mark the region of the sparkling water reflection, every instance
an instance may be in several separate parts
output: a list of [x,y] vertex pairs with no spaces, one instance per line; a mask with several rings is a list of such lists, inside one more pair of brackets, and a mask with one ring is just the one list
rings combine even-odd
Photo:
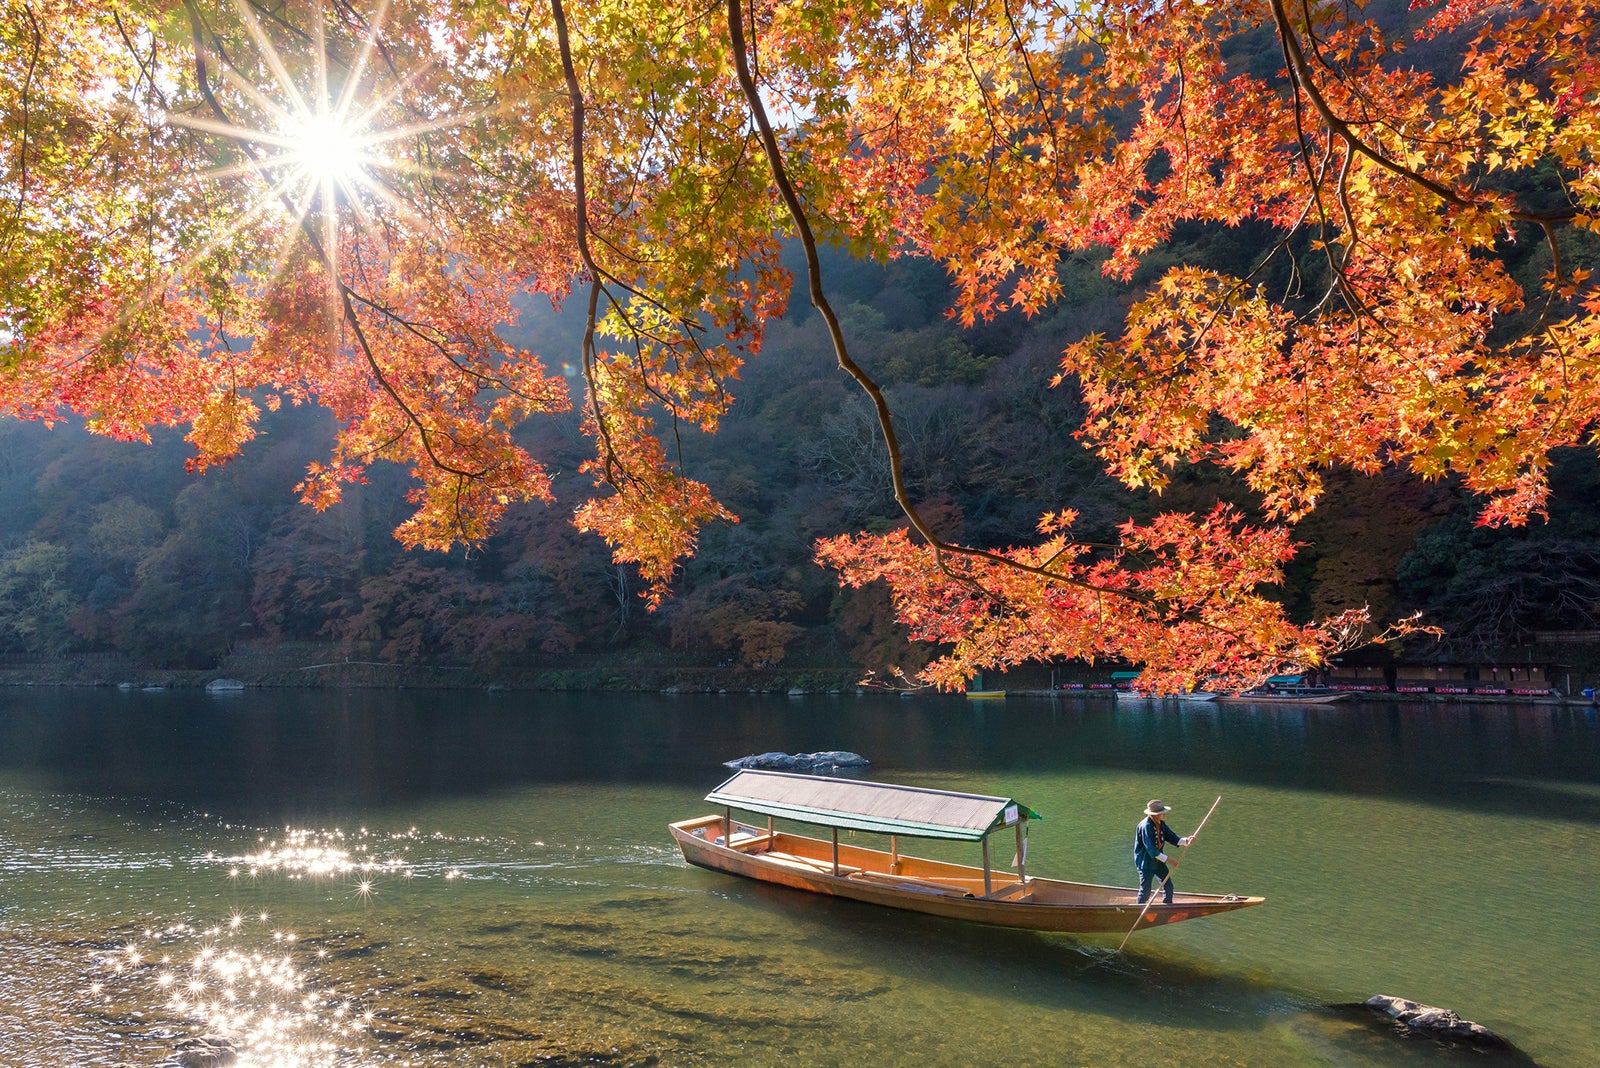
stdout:
[[[236,1068],[305,1068],[372,1063],[363,1043],[375,1013],[314,983],[297,959],[304,952],[295,933],[268,927],[272,917],[262,912],[250,924],[238,913],[204,931],[184,922],[146,931],[117,950],[99,956],[88,987],[89,995],[100,999],[109,1013],[155,1003],[172,1019],[214,1036],[213,1047],[236,1054]],[[317,947],[315,957],[325,960],[328,950]],[[207,1039],[190,1039],[195,1050]]]
[[[590,698],[407,694],[247,694],[223,704],[181,692],[123,695],[0,692],[0,1064],[159,1064],[202,1035],[233,1039],[245,1065],[781,1064],[1088,1064],[1400,1065],[1462,1062],[1462,1052],[1408,1039],[1338,1005],[1383,991],[1445,1004],[1506,1034],[1540,1064],[1577,1067],[1600,1060],[1586,999],[1600,973],[1587,947],[1600,941],[1588,899],[1600,867],[1600,732],[1584,710],[1360,706],[1307,710],[1204,709],[1194,714],[1042,700],[975,709],[960,701]],[[1035,871],[1125,884],[1131,827],[1145,798],[1166,797],[1185,830],[1220,792],[1225,800],[1179,877],[1187,889],[1266,893],[1266,907],[1116,943],[992,930],[810,898],[685,867],[665,838],[664,823],[699,812],[725,758],[771,750],[855,749],[886,779],[1012,794],[1045,813],[1029,854]]]

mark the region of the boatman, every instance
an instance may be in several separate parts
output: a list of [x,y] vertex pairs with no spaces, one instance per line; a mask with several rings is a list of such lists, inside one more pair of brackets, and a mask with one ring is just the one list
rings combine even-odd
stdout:
[[1164,816],[1172,810],[1160,800],[1150,800],[1144,812],[1146,818],[1137,825],[1134,849],[1134,857],[1140,880],[1137,903],[1143,904],[1149,899],[1153,881],[1162,881],[1164,885],[1164,904],[1172,905],[1174,888],[1169,876],[1168,857],[1164,850],[1167,842],[1186,848],[1191,838],[1181,837],[1164,823]]

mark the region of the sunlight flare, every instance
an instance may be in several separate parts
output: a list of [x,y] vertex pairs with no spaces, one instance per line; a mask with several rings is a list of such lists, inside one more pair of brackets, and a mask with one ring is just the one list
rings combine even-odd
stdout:
[[284,153],[281,159],[285,166],[321,191],[325,204],[336,194],[351,198],[370,182],[373,171],[384,165],[384,161],[369,150],[379,139],[363,131],[358,123],[342,112],[319,111],[315,113],[287,115],[279,132]]

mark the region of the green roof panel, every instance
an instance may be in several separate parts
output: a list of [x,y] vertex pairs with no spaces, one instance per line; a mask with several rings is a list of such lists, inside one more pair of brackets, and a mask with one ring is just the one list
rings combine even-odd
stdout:
[[1039,819],[1039,815],[1013,799],[857,780],[743,769],[706,796],[706,800],[752,812],[824,826],[914,837],[978,841],[997,828],[1013,825],[1023,819]]

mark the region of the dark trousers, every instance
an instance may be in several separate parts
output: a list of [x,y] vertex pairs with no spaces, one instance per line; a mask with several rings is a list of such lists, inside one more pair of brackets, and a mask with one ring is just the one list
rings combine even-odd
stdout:
[[1150,898],[1152,883],[1158,883],[1162,880],[1166,880],[1164,890],[1164,904],[1172,904],[1174,888],[1169,876],[1169,867],[1161,862],[1153,860],[1139,867],[1140,885],[1137,903],[1143,904]]

